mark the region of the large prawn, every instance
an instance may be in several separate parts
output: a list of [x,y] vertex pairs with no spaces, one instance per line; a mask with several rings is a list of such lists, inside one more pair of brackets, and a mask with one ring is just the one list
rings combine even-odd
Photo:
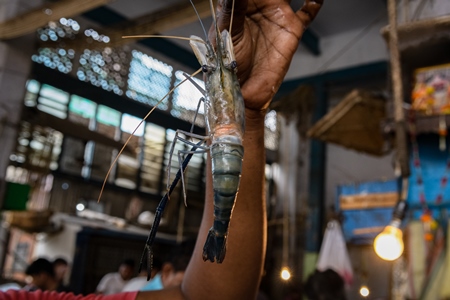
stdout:
[[[212,1],[210,0],[210,5],[213,17],[216,40],[216,50],[209,40],[205,41],[193,34],[190,38],[190,44],[203,70],[206,91],[204,91],[196,85],[204,95],[203,99],[207,132],[207,136],[202,137],[189,132],[177,131],[176,137],[172,149],[177,139],[187,143],[201,150],[194,150],[195,153],[209,151],[211,159],[214,199],[214,221],[207,237],[203,250],[203,259],[213,262],[221,263],[225,257],[228,229],[239,186],[242,168],[242,162],[244,153],[243,142],[243,136],[245,124],[244,103],[236,73],[237,66],[234,54],[232,40],[228,30],[219,31],[213,7]],[[179,137],[178,133],[210,141],[209,146],[195,145]],[[189,155],[194,151],[180,151]],[[183,181],[183,172],[181,168],[181,177]],[[180,164],[183,168],[179,155]]]
[[[223,262],[226,252],[226,244],[228,233],[228,229],[238,190],[241,174],[244,151],[243,144],[243,136],[245,124],[244,103],[236,73],[237,67],[233,49],[232,39],[228,30],[219,31],[211,0],[210,5],[214,23],[214,28],[216,35],[216,50],[209,40],[204,41],[199,37],[192,35],[189,40],[194,53],[201,65],[201,69],[204,75],[205,90],[198,86],[190,77],[186,76],[204,95],[202,99],[204,106],[207,135],[201,136],[185,131],[177,130],[171,149],[172,153],[177,139],[194,147],[189,151],[179,151],[178,158],[181,167],[174,181],[169,187],[169,191],[181,176],[184,188],[184,180],[183,173],[189,159],[195,153],[203,153],[209,151],[211,159],[214,199],[214,221],[207,237],[203,250],[203,259],[219,263]],[[182,135],[202,139],[201,143],[195,144],[179,136]],[[210,141],[209,146],[203,145],[202,141]],[[182,164],[181,159],[182,154],[187,156]],[[149,251],[151,245],[147,244]],[[156,228],[152,225],[152,231]],[[170,171],[170,161],[168,169]]]
[[[211,160],[214,198],[214,221],[206,239],[203,251],[203,261],[208,260],[212,262],[222,263],[225,257],[228,232],[229,225],[239,187],[244,152],[243,143],[243,137],[245,125],[245,112],[244,103],[236,73],[237,69],[230,30],[219,31],[212,1],[210,0],[210,4],[216,36],[216,49],[207,38],[205,30],[206,41],[193,35],[188,39],[195,55],[201,65],[201,70],[204,74],[205,90],[200,87],[187,75],[184,81],[188,80],[200,90],[204,96],[199,103],[204,102],[205,119],[207,135],[203,136],[181,130],[177,130],[171,149],[170,157],[172,157],[176,142],[181,141],[193,147],[188,151],[178,151],[178,157],[180,168],[164,196],[157,207],[152,227],[146,242],[140,265],[140,269],[146,258],[150,275],[152,260],[152,248],[161,217],[171,193],[181,177],[185,191],[183,174],[193,154],[209,152]],[[201,140],[196,144],[182,137],[184,135]],[[128,38],[145,37],[165,37],[163,36],[131,36]],[[142,123],[150,114],[153,109],[143,118]],[[170,170],[171,158],[167,169]],[[186,156],[182,163],[182,155]],[[204,145],[207,140],[210,145]],[[185,202],[187,196],[184,192]]]
[[197,42],[198,37],[191,36],[190,44],[201,65],[204,76],[206,91],[206,96],[204,100],[206,124],[209,138],[211,142],[209,147],[212,166],[212,171],[214,198],[214,222],[208,234],[203,250],[203,259],[221,263],[225,257],[229,223],[239,187],[244,152],[243,143],[243,136],[245,124],[244,103],[236,73],[237,68],[230,31],[224,30],[220,33],[214,13],[212,3],[210,0],[216,34],[216,51],[208,40],[204,43]]

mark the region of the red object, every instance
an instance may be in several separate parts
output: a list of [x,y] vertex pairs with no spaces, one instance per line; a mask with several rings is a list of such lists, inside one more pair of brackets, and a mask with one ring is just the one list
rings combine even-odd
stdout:
[[81,295],[75,295],[72,293],[59,293],[52,291],[37,291],[31,292],[20,290],[9,290],[6,292],[0,292],[0,299],[3,300],[135,300],[138,292],[119,293],[119,294],[109,295],[103,296],[105,295],[90,294],[85,296]]

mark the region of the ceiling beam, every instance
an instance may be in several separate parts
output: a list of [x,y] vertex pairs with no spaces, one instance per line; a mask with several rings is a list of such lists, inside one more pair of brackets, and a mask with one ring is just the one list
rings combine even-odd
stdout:
[[64,0],[45,4],[25,13],[8,20],[0,23],[0,39],[13,39],[36,31],[37,29],[46,25],[51,21],[55,21],[61,18],[66,17],[66,18],[76,16],[82,13],[104,5],[112,1],[113,0]]
[[[117,46],[129,43],[133,40],[123,38],[123,36],[142,35],[151,35],[169,31],[176,28],[184,26],[197,20],[198,19],[189,1],[183,1],[165,9],[146,15],[131,21],[128,25],[119,27],[122,28],[110,31],[108,36],[110,37],[113,46]],[[211,15],[209,0],[200,0],[196,1],[193,1],[200,18],[204,18]]]

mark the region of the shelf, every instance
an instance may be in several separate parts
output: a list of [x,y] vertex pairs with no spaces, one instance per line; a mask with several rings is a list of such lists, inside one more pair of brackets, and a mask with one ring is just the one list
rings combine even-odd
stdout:
[[[398,48],[400,52],[401,74],[403,83],[404,101],[410,103],[411,92],[414,85],[414,72],[419,68],[435,66],[450,63],[450,15],[404,23],[397,26],[398,38]],[[428,133],[437,132],[438,128],[439,118],[435,116],[422,115],[417,115],[418,129],[419,133]],[[389,47],[389,35],[390,25],[383,27],[381,33]],[[390,118],[393,111],[389,111]]]
[[[439,40],[443,38],[450,39],[450,16],[444,16],[435,18],[416,21],[405,23],[397,26],[399,46],[400,51],[403,51],[411,47],[415,47],[429,43],[434,40]],[[381,33],[388,44],[389,42],[389,34],[390,26],[388,25],[382,28]]]
[[381,128],[381,124],[385,117],[385,99],[380,97],[374,96],[366,92],[358,90],[355,90],[350,93],[313,126],[308,132],[308,136],[314,138],[327,142],[334,143],[355,150],[373,155],[380,156],[386,154],[386,143]]

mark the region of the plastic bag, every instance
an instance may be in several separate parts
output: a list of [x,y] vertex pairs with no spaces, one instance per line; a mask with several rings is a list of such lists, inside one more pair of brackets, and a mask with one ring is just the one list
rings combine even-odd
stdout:
[[316,267],[317,270],[322,271],[329,269],[336,271],[343,279],[348,287],[353,283],[353,272],[352,267],[344,238],[340,224],[335,220],[333,220],[328,223],[325,232]]

